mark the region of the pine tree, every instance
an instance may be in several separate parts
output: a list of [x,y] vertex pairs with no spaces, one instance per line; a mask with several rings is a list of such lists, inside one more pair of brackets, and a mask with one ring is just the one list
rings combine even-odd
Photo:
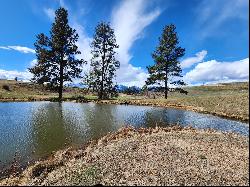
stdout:
[[163,82],[165,86],[163,86],[165,94],[165,99],[167,99],[168,93],[169,87],[168,89],[168,84],[179,85],[185,85],[185,83],[181,80],[177,80],[178,77],[182,77],[181,73],[182,73],[181,67],[180,66],[180,62],[177,60],[181,57],[184,56],[185,50],[185,49],[178,46],[179,43],[177,34],[175,31],[176,27],[172,24],[164,27],[162,36],[159,39],[159,45],[153,53],[152,56],[155,62],[156,63],[152,66],[148,66],[147,68],[149,73],[149,77],[146,82],[147,85],[156,84],[162,85]]
[[37,65],[36,65],[28,70],[34,74],[33,81],[42,84],[45,82],[49,82],[51,86],[57,90],[59,94],[59,101],[63,100],[62,99],[63,83],[66,81],[72,82],[74,78],[81,78],[81,66],[86,62],[82,59],[76,59],[75,55],[81,54],[76,45],[79,37],[75,30],[70,27],[68,23],[68,15],[67,11],[63,8],[59,8],[55,13],[55,21],[52,25],[52,28],[50,32],[50,37],[48,37],[42,33],[37,35],[37,39],[35,43],[36,52],[37,60]]
[[120,66],[119,61],[115,57],[115,53],[116,55],[115,49],[119,47],[116,43],[116,39],[115,37],[114,30],[110,27],[109,23],[101,22],[96,26],[95,31],[93,42],[91,44],[92,51],[91,52],[93,56],[91,60],[91,69],[89,73],[86,77],[87,77],[88,86],[93,88],[98,94],[98,99],[105,99],[110,97],[114,93],[115,87],[113,83],[113,79],[115,76],[115,72]]

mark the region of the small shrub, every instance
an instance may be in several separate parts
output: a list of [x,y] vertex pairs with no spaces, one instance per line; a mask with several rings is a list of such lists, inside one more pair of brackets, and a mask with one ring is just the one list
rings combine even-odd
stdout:
[[202,159],[207,159],[206,156],[202,155],[199,155],[199,158]]
[[96,184],[96,183],[98,180],[98,176],[99,170],[97,168],[90,166],[86,168],[87,169],[81,170],[79,171],[74,173],[71,178],[71,183],[74,185],[82,185],[80,184],[88,185],[92,186],[92,185]]
[[28,99],[28,101],[35,101],[35,98],[31,96],[29,96]]
[[[50,98],[49,101],[52,102],[60,102],[59,98],[57,97],[52,97],[54,98]],[[66,99],[62,99],[61,101],[65,100]]]
[[86,100],[85,96],[79,95],[75,95],[70,98],[72,100]]
[[6,85],[6,84],[2,86],[3,89],[7,91],[10,91],[10,89],[9,85]]

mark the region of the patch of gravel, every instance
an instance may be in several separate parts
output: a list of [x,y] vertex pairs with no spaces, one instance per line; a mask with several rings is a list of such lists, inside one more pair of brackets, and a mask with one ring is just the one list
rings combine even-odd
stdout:
[[84,148],[75,150],[70,149],[59,151],[49,159],[45,161],[38,162],[34,165],[29,167],[19,176],[12,176],[6,179],[0,180],[0,185],[92,185],[96,184],[109,185],[220,185],[249,185],[249,138],[230,133],[222,133],[214,131],[202,130],[196,130],[189,127],[183,128],[175,125],[174,127],[162,128],[135,129],[130,127],[121,129],[118,132],[110,134],[90,144]]

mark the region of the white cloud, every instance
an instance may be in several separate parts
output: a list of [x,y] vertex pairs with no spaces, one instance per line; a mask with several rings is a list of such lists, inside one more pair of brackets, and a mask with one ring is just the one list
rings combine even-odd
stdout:
[[16,76],[17,78],[18,76],[18,80],[28,81],[29,80],[32,78],[32,74],[30,72],[26,71],[21,72],[19,71],[14,71],[16,70],[11,71],[0,69],[0,79],[3,79],[14,80]]
[[196,25],[200,27],[201,28],[200,35],[200,39],[203,39],[214,34],[218,35],[222,30],[224,34],[225,33],[222,27],[224,23],[230,19],[236,19],[240,21],[247,21],[248,23],[249,5],[249,1],[247,0],[213,0],[205,1],[207,0],[203,1],[199,1],[201,2],[197,8],[197,20]]
[[30,67],[32,67],[36,65],[37,63],[37,59],[35,59],[30,62]]
[[67,8],[66,3],[65,4],[64,0],[59,0],[59,3],[61,7]]
[[247,58],[242,60],[231,62],[219,62],[215,60],[207,61],[208,62],[199,63],[195,68],[190,71],[184,76],[184,80],[188,83],[190,84],[201,83],[212,83],[225,82],[246,81],[249,79],[249,58]]
[[27,47],[19,46],[0,46],[1,49],[10,50],[14,50],[18,51],[22,53],[35,53],[35,50]]
[[128,86],[140,86],[140,87],[144,85],[146,80],[148,76],[148,74],[140,67],[134,67],[133,65],[129,64],[124,64],[126,65],[121,64],[121,66],[117,73],[117,79],[118,77],[117,83],[120,84]]
[[73,21],[72,27],[75,29],[79,36],[79,39],[76,44],[77,44],[78,48],[81,53],[81,54],[76,56],[79,58],[81,58],[89,62],[92,57],[91,53],[91,49],[90,45],[92,41],[92,38],[87,36],[87,35],[84,30],[84,27],[80,25],[80,24],[75,21]]
[[46,15],[48,16],[51,21],[53,21],[55,17],[55,10],[51,8],[44,8],[43,10]]
[[[18,76],[18,80],[26,81],[26,82],[30,81],[30,80],[33,76],[33,74],[28,71],[28,69],[24,71],[10,70],[10,71],[8,70],[0,69],[0,79],[3,79],[14,80],[16,76],[17,78]],[[37,63],[37,59],[34,59],[30,62],[29,67],[32,67],[36,65]]]
[[121,66],[117,73],[117,82],[121,84],[142,86],[145,82],[147,75],[144,70],[139,67],[132,66],[129,62],[132,57],[130,50],[135,41],[142,37],[142,33],[145,28],[149,25],[160,15],[160,9],[155,9],[151,11],[145,12],[148,7],[148,2],[141,0],[128,0],[126,1],[122,1],[119,6],[114,8],[112,13],[111,24],[114,29],[118,46],[119,44],[118,55],[118,59],[121,64]]
[[183,69],[188,68],[195,64],[199,63],[203,61],[207,54],[207,51],[205,50],[203,50],[195,54],[195,57],[191,57],[184,59],[181,63],[181,68]]
[[11,50],[10,48],[2,46],[0,46],[0,49]]
[[[90,71],[90,61],[92,57],[91,53],[91,49],[90,45],[92,41],[92,38],[88,37],[86,33],[85,32],[84,27],[83,27],[75,20],[73,20],[73,22],[72,27],[75,29],[79,36],[79,38],[76,44],[78,46],[78,50],[82,53],[77,55],[76,54],[76,58],[85,60],[86,62],[87,60],[87,64],[85,64],[81,67],[82,69],[82,75]],[[76,84],[78,84],[84,80],[80,79],[77,78],[72,81]]]

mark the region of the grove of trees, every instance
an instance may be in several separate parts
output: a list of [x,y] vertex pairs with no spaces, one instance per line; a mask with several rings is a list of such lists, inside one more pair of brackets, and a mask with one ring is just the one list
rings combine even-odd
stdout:
[[[109,23],[101,22],[96,26],[92,43],[91,44],[91,49],[92,58],[90,62],[90,70],[82,76],[83,65],[87,63],[85,60],[77,58],[76,55],[81,54],[76,44],[79,37],[75,29],[72,29],[69,25],[67,9],[59,8],[55,13],[55,20],[50,31],[50,37],[42,33],[37,35],[37,39],[35,43],[35,47],[37,59],[37,64],[33,67],[29,68],[29,70],[33,75],[32,81],[39,84],[50,83],[51,88],[57,90],[59,95],[59,101],[62,101],[63,86],[65,82],[72,82],[76,78],[83,78],[83,82],[88,88],[97,93],[99,99],[107,99],[117,94],[117,85],[113,83],[116,76],[116,70],[120,67],[120,63],[116,58],[116,49],[119,47],[116,42],[115,34]],[[185,53],[185,49],[178,46],[179,43],[177,34],[175,30],[177,28],[172,24],[164,27],[162,35],[159,39],[159,44],[156,49],[152,54],[155,64],[147,67],[149,75],[145,85],[142,90],[145,90],[148,85],[160,85],[164,90],[166,100],[168,95],[169,85],[172,84],[177,86],[186,84],[177,77],[182,77],[181,73],[182,73],[179,60]],[[137,87],[129,87],[125,92],[132,94],[139,93],[141,90],[137,90]]]

